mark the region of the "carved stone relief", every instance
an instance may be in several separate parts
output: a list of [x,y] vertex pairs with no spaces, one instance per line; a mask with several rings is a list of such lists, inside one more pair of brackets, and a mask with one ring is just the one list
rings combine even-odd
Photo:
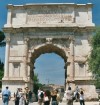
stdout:
[[40,44],[41,44],[45,43],[45,39],[33,38],[35,39],[30,39],[29,42],[29,48],[31,48],[31,49]]
[[70,42],[70,41],[67,37],[66,39],[64,38],[65,39],[62,38],[60,39],[53,39],[52,43],[54,44],[58,44],[66,48],[69,48]]
[[67,38],[66,39],[64,38],[59,39],[53,38],[41,38],[43,39],[39,38],[34,38],[36,39],[30,39],[29,42],[29,49],[31,49],[38,45],[45,44],[53,44],[60,45],[68,49],[70,44],[69,42],[71,41]]

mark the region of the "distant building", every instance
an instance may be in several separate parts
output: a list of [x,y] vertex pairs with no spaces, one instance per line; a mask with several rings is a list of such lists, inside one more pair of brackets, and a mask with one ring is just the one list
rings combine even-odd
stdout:
[[45,85],[42,87],[44,91],[47,90],[51,90],[49,91],[53,90],[53,87],[52,87],[48,85]]

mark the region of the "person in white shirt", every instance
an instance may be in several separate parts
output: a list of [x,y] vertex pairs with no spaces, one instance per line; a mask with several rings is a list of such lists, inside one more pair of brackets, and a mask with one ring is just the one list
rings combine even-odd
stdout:
[[68,86],[68,89],[66,93],[66,99],[67,105],[73,105],[73,93],[70,86],[69,88]]
[[25,101],[24,92],[23,93],[22,89],[20,89],[19,96],[20,94],[19,105],[25,105]]
[[39,89],[38,92],[38,105],[42,105],[44,100],[43,101],[44,97],[44,93],[42,89]]
[[85,105],[84,96],[84,94],[82,90],[80,93],[80,105]]

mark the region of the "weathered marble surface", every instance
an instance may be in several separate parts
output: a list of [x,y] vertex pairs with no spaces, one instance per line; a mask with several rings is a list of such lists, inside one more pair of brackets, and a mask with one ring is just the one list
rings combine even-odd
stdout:
[[4,27],[4,31],[6,35],[6,50],[5,67],[5,71],[3,79],[3,83],[2,87],[4,88],[6,85],[10,85],[9,86],[12,91],[12,92],[16,91],[16,88],[20,88],[20,87],[24,89],[25,86],[28,86],[31,90],[33,89],[32,84],[33,83],[32,79],[32,75],[34,75],[34,65],[35,61],[41,54],[54,52],[61,56],[64,59],[65,63],[65,74],[66,90],[69,82],[74,91],[76,85],[77,85],[85,91],[87,99],[88,98],[97,98],[97,96],[94,85],[93,86],[91,78],[92,74],[88,72],[88,69],[87,58],[90,54],[91,48],[89,41],[90,38],[94,29],[94,23],[92,23],[92,4],[65,4],[61,3],[63,4],[37,4],[15,5],[8,5],[8,12],[7,23]]

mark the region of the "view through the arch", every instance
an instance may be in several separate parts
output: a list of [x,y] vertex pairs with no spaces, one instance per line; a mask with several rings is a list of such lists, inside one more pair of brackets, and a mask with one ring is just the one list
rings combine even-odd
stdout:
[[64,60],[58,55],[54,53],[46,53],[41,55],[36,59],[35,66],[34,64],[35,68],[34,73],[37,74],[38,74],[39,82],[43,84],[51,84],[60,85],[64,85],[65,79],[65,71],[64,67],[65,63],[64,65]]

